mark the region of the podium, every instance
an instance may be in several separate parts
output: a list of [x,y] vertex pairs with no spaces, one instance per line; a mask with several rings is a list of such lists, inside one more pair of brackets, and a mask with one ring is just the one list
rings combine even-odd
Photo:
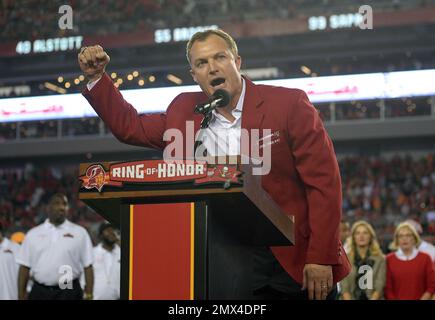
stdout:
[[237,164],[212,165],[202,162],[184,162],[177,167],[166,167],[163,160],[145,160],[125,163],[104,162],[100,163],[84,163],[80,165],[80,178],[83,182],[78,198],[121,230],[121,299],[140,300],[179,300],[240,299],[249,297],[251,277],[253,270],[252,252],[262,246],[289,246],[294,244],[293,217],[282,212],[279,207],[261,187],[261,176],[253,175],[251,165]]

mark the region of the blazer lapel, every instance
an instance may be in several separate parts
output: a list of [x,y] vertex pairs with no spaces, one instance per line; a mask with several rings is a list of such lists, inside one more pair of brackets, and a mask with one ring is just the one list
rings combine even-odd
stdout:
[[[194,139],[193,143],[188,142],[186,141],[186,150],[185,156],[188,157],[193,156],[194,150],[193,150],[196,138],[199,133],[201,122],[203,120],[204,116],[201,114],[196,114],[194,112],[191,118],[191,122],[193,119],[194,124],[193,133],[194,131],[193,141]],[[187,132],[184,132],[184,135],[187,139]]]
[[[247,130],[248,135],[248,139],[246,142],[244,135],[241,135],[240,147],[240,151],[242,156],[247,156],[252,157],[253,147],[258,144],[260,139],[262,135],[262,129],[261,131],[262,124],[265,114],[265,109],[264,105],[263,100],[257,87],[252,81],[244,77],[246,86],[245,98],[242,113],[242,130]],[[258,134],[253,135],[252,129],[257,129],[259,130]]]
[[263,100],[256,85],[250,80],[244,77],[246,85],[246,89],[244,102],[242,114],[242,128],[247,130],[254,129],[260,129],[264,118],[264,113]]
[[194,125],[194,129],[195,135],[197,134],[200,128],[201,122],[203,120],[204,116],[201,114],[194,114],[193,117]]

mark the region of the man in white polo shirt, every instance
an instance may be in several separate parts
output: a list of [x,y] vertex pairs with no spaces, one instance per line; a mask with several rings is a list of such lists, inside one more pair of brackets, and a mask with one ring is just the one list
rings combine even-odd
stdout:
[[94,262],[93,266],[94,270],[94,300],[115,300],[120,299],[120,248],[118,244],[118,238],[112,225],[108,223],[102,223],[99,229],[99,236],[101,241],[94,249]]
[[18,275],[18,265],[15,261],[15,257],[19,249],[19,245],[15,243],[4,237],[2,224],[0,222],[0,300],[17,300],[17,284],[16,286]]
[[[29,231],[21,247],[16,260],[20,266],[18,280],[18,299],[26,299],[26,287],[31,269],[34,279],[34,284],[28,298],[32,300],[69,300],[92,299],[93,286],[92,249],[92,243],[88,233],[84,228],[67,220],[68,204],[67,198],[64,194],[58,193],[50,198],[48,209],[48,218],[45,222]],[[84,270],[86,284],[84,296],[79,281],[79,277]]]

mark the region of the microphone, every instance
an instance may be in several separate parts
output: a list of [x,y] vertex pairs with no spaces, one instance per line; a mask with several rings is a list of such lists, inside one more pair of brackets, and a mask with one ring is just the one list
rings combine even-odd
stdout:
[[212,97],[206,103],[202,103],[197,105],[194,110],[195,113],[206,114],[210,112],[216,108],[225,107],[230,101],[230,96],[228,92],[226,90],[222,89],[217,89],[219,90],[216,90]]

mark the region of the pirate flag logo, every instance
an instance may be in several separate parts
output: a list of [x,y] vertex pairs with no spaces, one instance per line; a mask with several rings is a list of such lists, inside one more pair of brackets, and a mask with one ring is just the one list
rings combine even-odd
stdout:
[[96,188],[100,193],[102,188],[107,182],[106,181],[106,172],[105,172],[103,167],[99,164],[95,165],[93,165],[87,168],[86,173],[86,178],[88,179],[83,179],[83,186],[87,189],[89,189]]

